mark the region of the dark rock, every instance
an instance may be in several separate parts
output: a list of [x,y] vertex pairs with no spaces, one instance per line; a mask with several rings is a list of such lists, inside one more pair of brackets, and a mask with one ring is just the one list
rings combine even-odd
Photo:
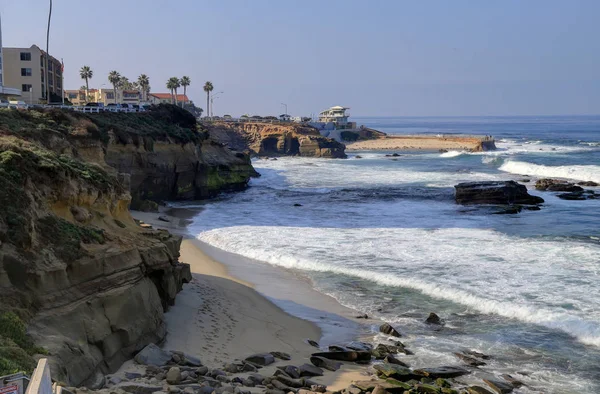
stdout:
[[311,391],[318,393],[324,393],[327,391],[327,387],[323,385],[319,384],[315,384],[310,386]]
[[453,378],[471,373],[469,371],[459,367],[447,366],[441,366],[443,367],[429,368],[425,368],[414,370],[413,372],[418,375],[429,377],[433,379],[440,378]]
[[399,365],[391,364],[376,364],[372,367],[377,371],[377,376],[384,378],[393,378],[402,381],[406,381],[415,377],[415,374],[408,368]]
[[349,349],[343,346],[339,345],[329,345],[328,348],[329,352],[342,352],[349,351]]
[[495,379],[483,379],[483,380],[486,384],[492,388],[492,390],[498,394],[507,394],[512,392],[514,388],[512,385],[504,381],[499,380]]
[[461,183],[455,186],[455,198],[457,203],[462,204],[517,204],[533,205],[545,202],[542,198],[530,195],[527,191],[526,187],[514,181],[483,181],[481,182],[471,182]]
[[359,155],[356,155],[355,157],[356,159],[360,159],[363,157]]
[[449,151],[446,149],[441,149],[440,148],[439,153],[446,153]]
[[199,367],[202,366],[202,363],[200,359],[194,356],[187,354],[184,353],[184,360],[183,365],[195,367]]
[[351,362],[358,361],[371,361],[371,353],[366,351],[337,351],[335,352],[325,352],[315,353],[311,355],[317,357],[322,357],[327,359],[334,360]]
[[441,389],[438,387],[434,385],[430,384],[419,384],[415,386],[418,393],[424,393],[441,394]]
[[268,394],[287,394],[286,391],[281,390],[277,389],[268,389],[263,393]]
[[514,205],[510,206],[507,206],[497,211],[493,212],[493,214],[516,214],[521,212],[523,208],[522,206],[518,205]]
[[304,382],[280,375],[276,377],[276,379],[287,386],[295,388],[300,388],[304,387]]
[[526,210],[533,211],[539,211],[542,209],[538,206],[522,206],[521,208]]
[[507,382],[513,386],[513,387],[518,388],[524,385],[524,383],[516,379],[512,376],[508,374],[504,374],[500,376],[507,381]]
[[438,378],[435,380],[435,384],[440,387],[443,388],[450,388],[451,386],[451,384],[449,382],[442,378]]
[[250,380],[252,380],[255,384],[259,385],[264,383],[265,378],[263,375],[256,373],[252,373],[246,378]]
[[306,340],[309,345],[314,346],[312,347],[320,348],[320,345],[316,341],[309,339]]
[[494,394],[494,393],[480,386],[470,386],[472,387],[468,387],[467,390],[469,394]]
[[198,367],[196,371],[197,374],[202,376],[206,375],[209,371],[208,367],[204,366],[200,366],[202,367]]
[[125,377],[130,380],[137,379],[142,377],[142,374],[138,373],[130,372],[125,372]]
[[400,157],[401,155],[397,153],[394,153],[390,156],[395,157]]
[[371,344],[363,342],[356,341],[352,341],[346,345],[347,348],[352,350],[363,351],[370,351],[374,348]]
[[170,218],[169,220],[166,216],[160,216],[159,215],[158,220],[165,222],[170,222]]
[[301,377],[323,376],[323,370],[320,368],[310,364],[302,364],[298,369]]
[[162,366],[167,364],[171,360],[172,356],[169,352],[164,351],[154,344],[149,344],[136,355],[134,359],[138,364],[149,365]]
[[292,205],[295,207],[302,207],[303,205],[299,203],[296,203]]
[[241,363],[227,363],[223,368],[225,372],[233,373],[237,373],[240,372],[243,367],[243,364]]
[[278,367],[277,368],[285,373],[292,378],[297,379],[301,377],[299,369],[295,366],[291,365],[286,365],[288,366]]
[[310,358],[311,363],[317,367],[325,369],[332,371],[336,371],[340,368],[342,364],[340,362],[334,361],[331,360],[324,357],[312,355]]
[[585,195],[581,192],[572,192],[570,193],[562,193],[557,195],[558,198],[565,200],[587,200],[588,196]]
[[384,359],[387,355],[392,354],[396,354],[400,352],[406,353],[405,352],[404,346],[401,342],[397,342],[400,346],[393,345],[378,344],[375,349],[372,350],[371,353],[376,359]]
[[519,181],[524,183],[528,183],[532,180],[525,178],[524,179],[520,179]]
[[283,360],[291,360],[291,355],[288,354],[288,353],[276,351],[273,351],[269,353],[276,358]]
[[596,187],[600,186],[600,184],[597,183],[592,181],[581,181],[583,182],[578,182],[577,185],[591,187]]
[[380,326],[379,331],[383,333],[388,335],[397,337],[401,337],[401,334],[393,327],[389,324],[387,323],[385,323]]
[[370,317],[366,314],[362,314],[355,317],[358,319],[367,319]]
[[433,313],[430,313],[428,317],[425,321],[425,323],[430,324],[438,325],[442,325],[443,323],[441,318],[436,314],[432,312]]
[[486,365],[486,363],[475,358],[471,356],[461,353],[454,353],[455,355],[463,361],[470,366],[479,366]]
[[402,361],[396,358],[392,355],[388,355],[384,358],[384,362],[391,364],[399,365],[404,367],[409,368],[410,366]]
[[180,383],[182,379],[182,376],[180,368],[176,367],[171,367],[167,373],[166,378],[167,383],[172,384],[170,385],[175,385]]
[[250,356],[245,359],[248,362],[259,365],[260,366],[266,366],[271,364],[275,362],[275,359],[273,355],[269,353],[263,353],[261,354],[257,354]]
[[583,187],[577,186],[572,183],[562,180],[545,178],[537,181],[535,186],[537,190],[553,191],[572,192],[583,191]]
[[485,360],[488,360],[492,358],[490,356],[477,351],[471,350],[466,350],[461,353],[465,354],[478,358]]

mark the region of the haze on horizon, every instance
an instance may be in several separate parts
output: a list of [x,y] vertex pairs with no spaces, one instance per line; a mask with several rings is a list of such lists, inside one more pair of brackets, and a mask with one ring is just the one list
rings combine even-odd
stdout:
[[[462,0],[446,1],[421,0],[331,1],[307,0],[300,1],[236,0],[205,1],[187,0],[106,0],[100,1],[54,0],[51,30],[50,53],[65,62],[64,88],[76,89],[84,83],[79,77],[80,66],[88,65],[95,71],[89,87],[110,86],[107,77],[109,70],[116,70],[133,81],[143,72],[149,76],[153,92],[165,92],[168,77],[188,75],[192,81],[187,93],[199,107],[206,107],[206,97],[202,87],[206,80],[212,81],[216,92],[225,91],[214,105],[215,113],[277,115],[285,112],[281,103],[287,103],[291,115],[309,115],[333,105],[349,106],[353,116],[451,116],[600,114],[600,0],[555,1],[547,0],[484,2]],[[45,49],[48,0],[0,0],[4,47],[28,47],[35,44]]]

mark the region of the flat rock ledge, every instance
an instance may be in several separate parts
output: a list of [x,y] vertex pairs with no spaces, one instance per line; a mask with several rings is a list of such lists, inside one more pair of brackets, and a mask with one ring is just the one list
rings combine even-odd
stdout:
[[469,182],[461,183],[455,186],[455,198],[457,203],[462,204],[483,204],[506,205],[520,204],[523,205],[536,205],[545,202],[541,197],[535,196],[529,194],[526,187],[514,181],[483,181],[481,182]]

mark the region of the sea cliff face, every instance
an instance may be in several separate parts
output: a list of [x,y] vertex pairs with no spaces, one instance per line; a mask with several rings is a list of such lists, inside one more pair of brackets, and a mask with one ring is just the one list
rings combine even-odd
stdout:
[[264,156],[281,156],[285,155],[332,158],[346,158],[344,144],[322,136],[317,129],[312,127],[293,123],[285,124],[277,124],[253,122],[233,122],[219,121],[204,124],[212,138],[237,150],[248,151],[253,155]]
[[[183,283],[191,279],[189,265],[178,262],[180,238],[163,231],[150,230],[137,225],[128,212],[133,194],[139,201],[207,197],[224,190],[237,190],[245,187],[251,175],[255,174],[247,155],[234,152],[211,140],[203,130],[194,130],[185,115],[167,108],[167,113],[85,115],[61,111],[28,111],[0,110],[0,291],[0,314],[13,313],[28,323],[28,331],[37,346],[45,349],[51,362],[52,376],[69,384],[95,386],[105,373],[114,370],[148,343],[160,341],[166,334],[163,313],[173,302]],[[0,331],[0,356],[17,350],[18,345],[5,339]]]

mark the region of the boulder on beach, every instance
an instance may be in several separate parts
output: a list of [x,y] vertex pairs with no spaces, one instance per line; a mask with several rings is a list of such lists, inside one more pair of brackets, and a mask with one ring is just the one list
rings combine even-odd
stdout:
[[577,185],[591,187],[596,187],[600,186],[600,184],[592,181],[581,181],[583,182],[578,182]]
[[543,203],[543,199],[537,196],[533,196],[529,194],[526,187],[514,181],[483,181],[479,182],[469,182],[461,183],[455,186],[455,198],[457,203],[462,204],[516,204],[533,205]]
[[351,362],[358,361],[371,361],[371,353],[367,351],[355,351],[349,350],[347,351],[339,351],[325,352],[315,353],[311,355],[317,357],[322,357],[327,359],[334,360]]
[[249,356],[244,360],[254,364],[255,364],[259,366],[266,366],[271,364],[275,362],[275,359],[273,355],[269,353],[260,353],[262,354],[257,354]]
[[336,371],[341,367],[342,363],[338,361],[334,361],[326,358],[324,357],[312,355],[310,358],[311,363],[316,366],[320,368],[326,369],[332,371]]
[[379,331],[383,333],[388,335],[397,337],[401,337],[401,334],[393,327],[389,324],[387,323],[385,323],[380,326]]
[[576,192],[580,192],[583,191],[583,188],[572,183],[564,180],[553,179],[547,178],[543,178],[545,179],[540,179],[536,182],[535,186],[537,190],[548,191]]
[[507,382],[496,379],[483,379],[483,380],[486,384],[492,388],[492,390],[499,394],[507,394],[512,392],[514,388],[512,385]]
[[394,364],[389,364],[386,363],[382,364],[376,364],[372,367],[376,370],[379,377],[386,378],[390,377],[398,380],[403,381],[409,380],[415,377],[415,374],[408,368],[400,365]]
[[159,347],[154,344],[149,344],[136,355],[134,359],[138,364],[147,365],[163,366],[167,364],[172,358],[172,354],[159,348]]
[[304,377],[323,376],[323,370],[320,368],[310,364],[305,364],[301,365],[298,369],[300,373],[300,376]]

